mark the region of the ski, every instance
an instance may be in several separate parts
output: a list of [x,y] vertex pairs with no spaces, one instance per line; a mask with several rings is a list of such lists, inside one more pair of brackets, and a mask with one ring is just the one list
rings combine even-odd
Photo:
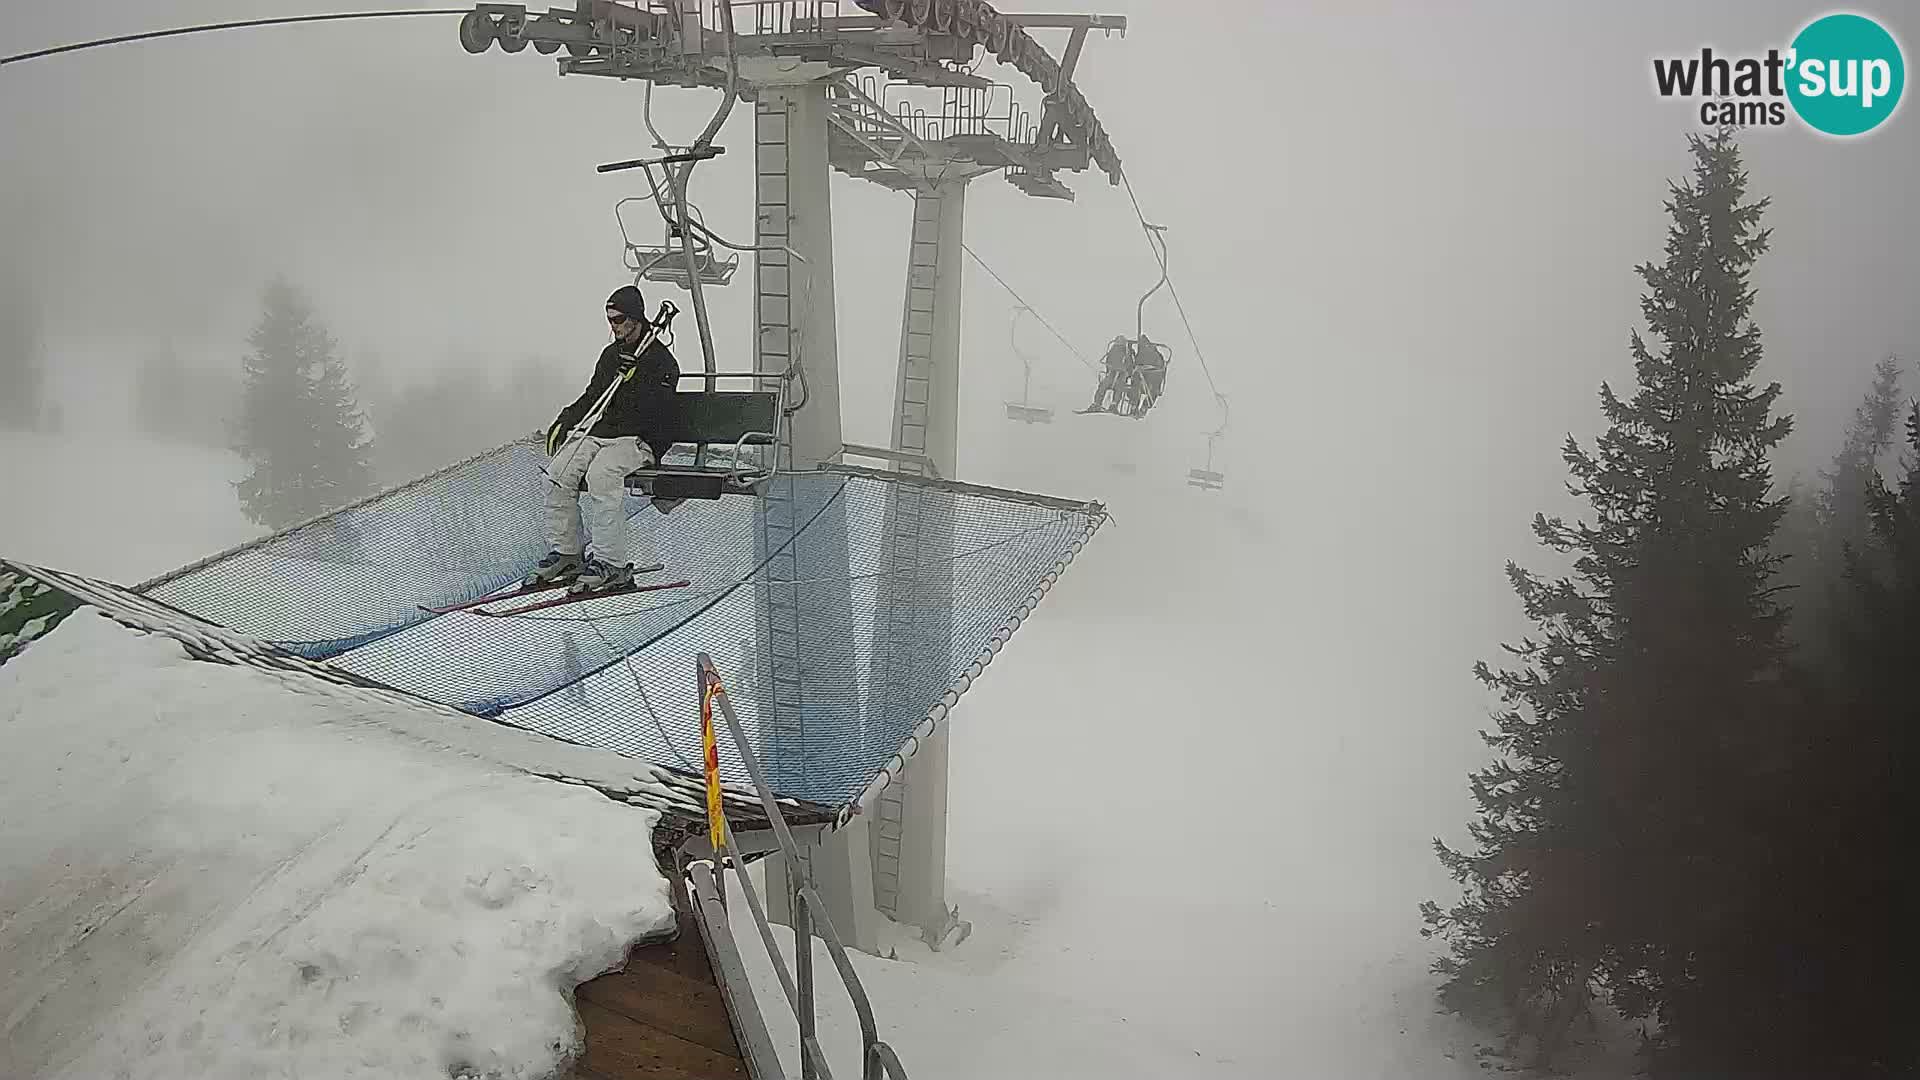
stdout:
[[500,610],[489,610],[478,607],[472,608],[474,614],[493,617],[504,617],[536,611],[584,601],[639,593],[689,587],[689,579],[665,583],[631,584],[610,588],[575,593],[570,592],[563,596]]
[[510,591],[502,593],[493,593],[480,598],[442,607],[418,605],[421,611],[434,615],[443,615],[463,611],[468,611],[492,603],[512,600],[553,590],[566,588],[569,582],[563,582],[531,586],[519,585]]

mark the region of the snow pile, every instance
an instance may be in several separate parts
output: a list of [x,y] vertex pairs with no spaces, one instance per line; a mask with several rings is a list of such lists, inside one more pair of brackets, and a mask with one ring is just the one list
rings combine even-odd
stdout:
[[0,669],[0,1076],[188,1078],[549,1076],[576,1045],[576,1021],[563,991],[619,964],[629,944],[672,926],[667,884],[650,855],[656,814],[401,735],[404,707],[356,699],[317,681],[303,694],[254,669],[190,661],[172,640],[135,634],[83,609]]

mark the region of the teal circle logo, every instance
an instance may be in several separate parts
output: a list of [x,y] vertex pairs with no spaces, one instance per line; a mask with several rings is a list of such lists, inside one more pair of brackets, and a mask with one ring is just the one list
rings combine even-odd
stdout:
[[1828,135],[1853,136],[1873,130],[1894,113],[1904,89],[1904,62],[1899,46],[1891,34],[1873,20],[1856,14],[1844,13],[1825,16],[1805,26],[1792,41],[1792,67],[1786,93],[1797,114],[1811,127]]

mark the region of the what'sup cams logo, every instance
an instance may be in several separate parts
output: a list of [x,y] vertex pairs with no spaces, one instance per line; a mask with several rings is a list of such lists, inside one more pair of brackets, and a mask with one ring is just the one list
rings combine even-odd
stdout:
[[1898,41],[1878,23],[1859,14],[1829,14],[1804,25],[1786,49],[1769,49],[1764,57],[1726,57],[1704,47],[1697,56],[1653,59],[1654,86],[1662,98],[1701,99],[1699,121],[1706,126],[1777,126],[1787,124],[1789,106],[1804,124],[1823,134],[1844,137],[1861,135],[1880,127],[1897,109],[1904,87],[1904,61]]

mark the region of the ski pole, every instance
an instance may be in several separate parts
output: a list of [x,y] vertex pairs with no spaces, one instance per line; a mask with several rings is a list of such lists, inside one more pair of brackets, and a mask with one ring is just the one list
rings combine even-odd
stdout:
[[[620,387],[632,374],[631,370],[615,376],[587,414],[569,430],[561,444],[573,443],[566,465],[557,470],[550,464],[546,471],[550,482],[557,484],[556,471],[565,471],[584,444],[582,436],[596,424]],[[650,324],[646,333],[636,347],[634,354],[636,358],[655,343],[663,329],[667,328],[678,312],[670,301],[662,301],[654,322]]]

